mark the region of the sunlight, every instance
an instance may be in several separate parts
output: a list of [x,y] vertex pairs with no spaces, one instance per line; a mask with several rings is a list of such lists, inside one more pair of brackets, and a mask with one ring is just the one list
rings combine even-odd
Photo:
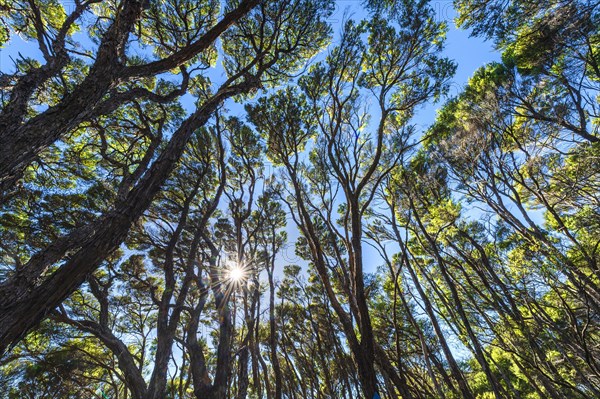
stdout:
[[232,282],[236,283],[244,281],[247,273],[240,267],[236,265],[229,269],[228,274],[228,279]]

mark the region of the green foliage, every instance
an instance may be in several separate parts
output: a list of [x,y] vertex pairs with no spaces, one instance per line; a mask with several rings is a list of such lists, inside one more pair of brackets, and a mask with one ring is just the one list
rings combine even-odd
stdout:
[[[457,398],[588,399],[600,396],[598,373],[600,330],[600,150],[598,134],[599,59],[598,3],[585,1],[457,0],[458,24],[494,41],[503,58],[476,70],[463,91],[440,107],[435,123],[425,133],[410,124],[420,106],[443,99],[457,65],[442,55],[447,28],[426,0],[366,1],[365,21],[347,20],[333,43],[328,19],[336,6],[332,0],[265,0],[228,23],[225,32],[210,33],[244,1],[186,0],[76,3],[72,10],[60,1],[0,1],[0,47],[16,34],[40,47],[40,59],[18,57],[13,75],[2,75],[2,116],[15,115],[15,130],[0,133],[4,139],[43,119],[57,134],[40,145],[0,204],[0,282],[0,289],[19,302],[88,248],[101,252],[82,286],[73,287],[67,275],[62,283],[73,291],[50,293],[61,299],[38,328],[13,347],[0,366],[0,396],[10,398],[226,398],[355,398],[378,392],[382,398]],[[106,220],[120,220],[113,233],[126,238],[111,247]],[[118,27],[126,9],[137,16],[132,27]],[[84,104],[75,116],[63,120],[66,104]],[[244,105],[228,110],[220,104],[230,95]],[[115,61],[103,69],[99,51]],[[83,86],[92,100],[77,97]],[[1,297],[0,312],[11,306]]]

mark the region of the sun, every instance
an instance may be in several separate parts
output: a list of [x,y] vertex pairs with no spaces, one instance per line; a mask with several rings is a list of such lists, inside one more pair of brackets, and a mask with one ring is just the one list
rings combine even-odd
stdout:
[[244,281],[246,277],[246,273],[241,267],[237,266],[234,266],[229,269],[227,277],[231,282],[236,283]]

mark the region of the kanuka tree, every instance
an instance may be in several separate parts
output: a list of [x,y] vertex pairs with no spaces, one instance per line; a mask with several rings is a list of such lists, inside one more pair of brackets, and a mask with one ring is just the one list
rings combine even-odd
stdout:
[[572,1],[550,0],[533,4],[527,1],[461,0],[457,2],[459,25],[473,29],[473,33],[493,40],[501,51],[504,63],[515,68],[519,74],[519,84],[513,86],[510,101],[518,110],[518,114],[525,118],[560,129],[562,134],[576,136],[575,140],[593,143],[598,143],[598,112],[596,95],[599,89],[600,69],[598,54],[600,35],[598,28],[599,4],[595,1]]
[[[68,152],[91,162],[99,187],[104,176],[112,177],[114,199],[99,212],[89,212],[90,221],[83,224],[79,221],[44,238],[38,250],[28,255],[18,254],[1,287],[1,347],[3,351],[16,342],[74,291],[125,238],[132,224],[141,217],[176,165],[191,135],[206,122],[227,98],[247,96],[265,85],[273,85],[304,65],[305,61],[320,50],[328,38],[329,29],[323,20],[332,10],[328,1],[299,1],[243,2],[226,5],[225,21],[212,30],[204,25],[215,18],[192,1],[176,6],[166,2],[162,11],[127,0],[112,10],[109,6],[89,29],[89,34],[99,36],[100,44],[92,54],[99,63],[116,58],[119,64],[81,66],[91,73],[98,70],[108,73],[125,68],[157,68],[156,73],[174,68],[173,60],[179,61],[185,82],[193,81],[196,108],[188,117],[181,117],[181,112],[171,115],[166,111],[163,99],[150,95],[137,101],[126,95],[124,105],[105,96],[104,114],[92,112],[87,118],[70,117],[65,123],[63,140],[41,155],[39,169],[45,170],[44,156],[50,154],[65,157]],[[81,112],[83,116],[94,104],[65,105],[60,102],[75,98],[85,102],[95,94],[53,92],[57,86],[53,80],[35,80],[40,84],[47,81],[48,87],[40,87],[37,92],[66,107],[66,113]],[[19,195],[3,204],[8,213],[22,211],[17,206],[29,195],[28,184],[37,187],[36,195],[43,197],[54,187],[45,185],[36,168],[31,168]],[[226,79],[214,90],[207,76],[201,73],[192,75],[191,70],[200,71],[215,63],[215,39],[221,38],[222,56]],[[59,111],[52,106],[35,116],[33,100],[25,103],[31,118],[9,126],[24,130],[16,135],[20,138],[37,117],[60,122]],[[47,128],[31,127],[32,131],[46,136],[43,145],[37,149],[34,139],[24,153],[37,153],[60,137],[62,131],[48,122]],[[143,46],[145,40],[157,45],[152,48],[159,58],[147,61],[133,55],[135,46]],[[169,97],[173,85],[165,81],[149,79],[144,82]],[[80,168],[76,167],[73,175],[62,176],[63,180],[75,179],[73,187],[88,187],[90,182],[79,178]],[[170,33],[151,30],[152,26],[170,29],[162,24],[161,12],[172,15]],[[114,88],[117,94],[127,93],[126,87],[148,94],[148,88],[136,89],[134,83],[126,82],[123,88]],[[108,136],[122,125],[130,128],[132,136]],[[83,136],[94,144],[72,147],[73,140]],[[211,43],[200,46],[197,36],[205,29]],[[37,74],[33,70],[20,75],[13,77],[18,83]],[[16,103],[8,101],[5,108],[7,114],[15,115]],[[14,84],[14,99],[23,100],[19,84]],[[35,31],[41,46],[51,37]],[[138,21],[137,37],[129,34],[132,22]],[[137,110],[146,106],[162,110],[157,114]],[[112,79],[104,76],[98,90],[102,92],[102,84]],[[92,84],[84,79],[76,88]],[[3,138],[3,149],[11,147],[10,143]],[[12,167],[4,162],[10,175],[14,175]],[[136,142],[143,143],[143,151],[136,147]],[[15,145],[16,159],[22,154]],[[103,51],[116,53],[111,57]]]
[[[149,398],[176,397],[225,398],[236,380],[235,397],[245,398],[248,394],[249,360],[253,360],[252,380],[259,384],[256,331],[259,321],[259,293],[258,274],[276,255],[279,246],[268,243],[269,234],[281,228],[281,222],[263,222],[271,216],[267,211],[273,209],[273,201],[262,195],[257,202],[253,197],[262,180],[262,149],[257,134],[234,118],[225,121],[216,116],[207,128],[200,129],[192,138],[176,169],[145,215],[145,223],[135,226],[126,241],[127,251],[117,251],[89,278],[86,283],[54,312],[39,331],[17,347],[11,354],[22,363],[4,369],[6,374],[23,385],[38,382],[41,387],[30,390],[34,396],[46,390],[77,396],[97,389],[112,397]],[[36,366],[27,359],[36,357],[50,368],[73,370],[72,382],[81,386],[62,385],[54,378],[45,381],[47,369],[43,367],[37,372],[28,371]],[[216,366],[204,337],[199,337],[200,325],[209,326],[215,330]],[[236,325],[236,309],[239,304],[243,313],[241,326]],[[70,364],[59,365],[67,355],[77,353]],[[8,384],[7,392],[17,392],[18,386]],[[55,331],[55,337],[45,336],[48,327]],[[231,372],[237,362],[238,374]],[[98,379],[92,384],[94,372]]]
[[[597,151],[597,98],[598,4],[593,2],[547,2],[543,5],[517,1],[459,1],[462,23],[475,28],[475,33],[492,37],[503,52],[503,62],[490,64],[476,72],[464,92],[444,106],[429,135],[427,149],[393,186],[403,192],[388,197],[399,219],[408,220],[399,231],[411,231],[413,263],[420,266],[420,275],[411,276],[416,286],[419,277],[431,288],[425,295],[435,299],[433,305],[473,352],[473,364],[486,383],[471,383],[473,392],[501,397],[529,394],[544,398],[591,397],[597,396],[596,363],[591,343],[597,335],[598,289],[597,220],[597,188],[598,170],[594,155]],[[461,206],[475,205],[482,222],[460,220]],[[583,322],[586,334],[580,334]],[[574,373],[565,375],[566,367]]]
[[[443,94],[455,65],[441,56],[444,28],[423,1],[367,1],[369,20],[347,23],[326,56],[279,89],[230,112],[221,103],[230,96],[244,101],[260,85],[272,88],[323,45],[329,32],[324,23],[307,18],[327,15],[329,3],[297,1],[260,3],[223,32],[218,43],[168,72],[180,75],[172,83],[167,74],[115,82],[94,109],[40,153],[9,190],[0,210],[0,259],[4,282],[0,331],[13,343],[20,323],[45,319],[0,362],[0,388],[11,397],[29,396],[148,398],[368,398],[512,398],[592,399],[599,396],[600,282],[598,266],[600,189],[597,119],[598,73],[598,2],[585,1],[459,0],[459,23],[494,41],[504,57],[476,71],[462,92],[442,107],[433,126],[422,133],[409,123],[417,107]],[[183,3],[175,12],[167,3],[147,4],[123,47],[129,68],[165,59],[180,47],[159,47],[200,21],[191,17],[210,14],[201,3]],[[22,125],[49,110],[39,105],[61,102],[90,75],[93,63],[74,53],[68,40],[71,57],[58,78],[50,78],[32,93]],[[48,46],[62,18],[58,4],[37,2],[40,17],[1,19],[27,38],[44,29]],[[117,18],[94,18],[89,30],[99,46]],[[35,60],[20,61],[17,74],[2,81],[10,86],[38,66]],[[101,3],[90,6],[98,16],[116,16],[125,6]],[[216,58],[223,60],[224,84],[217,86],[207,68]],[[196,100],[196,113],[190,117],[189,103],[179,98],[185,91]],[[299,260],[278,270],[293,248]],[[174,20],[184,21],[185,30],[165,28]],[[232,3],[221,18],[244,3]],[[288,218],[299,232],[284,229]],[[37,302],[48,306],[43,312],[32,308]],[[118,93],[135,93],[120,103]]]
[[[393,367],[374,338],[363,272],[363,221],[381,181],[395,165],[395,159],[404,151],[402,133],[417,106],[440,95],[447,87],[448,80],[454,70],[453,62],[439,56],[445,31],[444,24],[434,22],[432,9],[424,2],[401,2],[401,6],[389,11],[390,23],[378,13],[370,21],[357,24],[350,22],[344,28],[340,45],[332,49],[325,62],[317,64],[300,82],[304,94],[290,90],[279,92],[275,96],[260,100],[257,106],[248,106],[250,118],[268,142],[269,153],[275,163],[281,166],[290,182],[288,205],[307,245],[308,259],[316,270],[341,323],[356,363],[364,397],[371,398],[378,390],[376,366],[393,382],[399,393],[406,398],[413,397],[401,363]],[[371,99],[378,109],[369,111],[363,103]],[[307,160],[301,158],[305,148],[309,148]],[[378,115],[376,122],[371,122],[369,113]]]
[[[493,296],[496,289],[502,291],[495,301],[498,314],[504,323],[514,324],[525,339],[514,340],[497,331],[495,335],[510,354],[520,347],[533,357],[520,366],[551,397],[582,396],[595,395],[597,384],[590,376],[595,366],[571,358],[573,352],[586,352],[593,358],[588,340],[595,335],[596,326],[591,322],[585,335],[575,333],[579,328],[579,317],[588,320],[581,312],[592,315],[598,313],[597,240],[593,235],[598,228],[597,219],[590,207],[595,207],[598,199],[587,190],[596,187],[597,167],[585,167],[594,159],[595,145],[583,139],[573,141],[558,124],[541,123],[537,118],[523,116],[512,100],[512,93],[522,87],[517,71],[507,65],[493,64],[479,71],[474,77],[468,89],[447,107],[441,115],[446,127],[439,130],[441,124],[434,127],[436,136],[431,147],[432,157],[450,173],[450,180],[469,199],[483,205],[483,210],[492,213],[500,221],[479,226],[459,227],[459,232],[452,243],[439,244],[442,252],[475,265],[485,266],[485,274],[492,273],[486,283]],[[570,349],[561,351],[561,357],[576,370],[577,380],[566,379],[544,345],[535,340],[541,331],[554,335],[553,347],[568,345]],[[483,293],[468,292],[469,302],[490,301]],[[491,245],[482,230],[501,244],[491,255],[485,249]],[[559,315],[576,314],[571,323],[561,324]],[[480,316],[494,331],[496,324],[483,311]],[[545,295],[534,295],[534,287],[544,287]],[[536,330],[527,319],[534,316]],[[568,338],[560,331],[574,331]],[[507,282],[497,276],[510,276]],[[493,264],[502,268],[493,272]],[[480,311],[484,306],[480,304],[474,308]],[[474,247],[477,256],[469,255]],[[497,264],[495,258],[506,260]],[[452,132],[450,137],[443,132]]]
[[[3,109],[0,118],[0,137],[2,144],[0,159],[0,195],[4,196],[15,186],[28,166],[34,162],[39,154],[82,123],[93,117],[110,113],[121,105],[136,99],[150,98],[160,102],[168,102],[187,91],[189,76],[185,69],[190,66],[205,69],[210,65],[216,39],[258,4],[258,0],[235,2],[226,5],[224,14],[219,13],[220,3],[211,0],[203,2],[187,2],[172,4],[167,2],[127,1],[108,4],[97,1],[77,2],[71,10],[57,2],[47,1],[27,1],[5,4],[2,11],[4,24],[8,34],[18,33],[38,44],[42,60],[26,58],[19,60],[15,74],[2,76]],[[181,68],[181,86],[167,93],[161,93],[148,88],[145,82],[159,74]],[[96,41],[94,50],[82,52],[74,36],[82,27],[90,33],[89,39]],[[134,43],[146,47],[150,59],[141,58],[129,51]],[[31,112],[37,104],[47,108],[42,112]],[[92,18],[92,23],[86,24],[87,17]]]

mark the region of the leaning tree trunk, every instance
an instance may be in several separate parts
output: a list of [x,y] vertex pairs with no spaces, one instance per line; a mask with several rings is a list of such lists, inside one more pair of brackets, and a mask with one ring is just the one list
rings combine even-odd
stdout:
[[115,209],[107,214],[91,235],[87,243],[71,256],[69,260],[37,285],[26,290],[15,290],[10,286],[16,283],[10,280],[3,284],[0,292],[5,293],[0,305],[0,355],[24,337],[27,332],[39,324],[54,309],[83,284],[87,276],[94,272],[105,258],[120,246],[126,237],[133,223],[143,214],[170,174],[182,154],[189,139],[194,131],[205,124],[217,108],[225,99],[248,91],[258,86],[257,80],[228,87],[220,90],[181,125],[174,134],[163,152],[137,185],[130,192],[124,201],[118,204]]

